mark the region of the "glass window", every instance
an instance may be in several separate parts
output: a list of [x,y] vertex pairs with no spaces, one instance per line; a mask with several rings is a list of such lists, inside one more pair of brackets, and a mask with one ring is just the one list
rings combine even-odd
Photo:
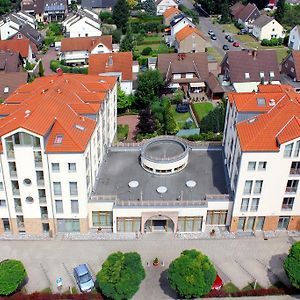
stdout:
[[71,213],[77,213],[75,214],[79,213],[79,207],[78,200],[71,200]]
[[0,182],[0,191],[3,191],[4,187],[3,189],[3,182]]
[[279,217],[279,219],[277,229],[280,230],[287,230],[288,228],[289,223],[290,219],[290,217]]
[[266,168],[267,162],[265,161],[260,161],[258,165],[258,170],[262,171],[260,170],[266,170]]
[[8,218],[4,218],[2,219],[3,223],[3,227],[5,232],[10,232],[10,226],[9,219]]
[[140,231],[141,225],[141,218],[117,218],[117,231],[120,232],[135,232]]
[[243,231],[245,226],[246,218],[247,217],[240,217],[238,220],[238,226],[237,230],[239,231]]
[[259,230],[263,230],[264,223],[265,219],[265,217],[257,217],[256,220],[256,228],[254,229]]
[[31,145],[32,143],[31,135],[30,135],[26,133],[22,133],[23,140],[23,144],[26,145]]
[[245,212],[248,210],[249,203],[250,199],[248,198],[242,198],[242,201],[240,211]]
[[70,195],[78,195],[77,182],[70,182],[69,185],[70,191]]
[[0,199],[0,207],[5,207],[6,205],[6,200]]
[[181,232],[192,232],[196,231],[197,232],[201,231],[202,227],[202,217],[189,217],[185,216],[187,217],[178,217],[178,225],[177,230]]
[[206,224],[211,225],[225,225],[228,211],[216,211],[210,210],[212,211],[207,211],[207,217]]
[[284,210],[292,210],[294,202],[294,199],[296,198],[292,197],[284,197],[282,204],[282,205],[281,209]]
[[56,213],[63,213],[63,201],[61,200],[55,200],[55,203]]
[[293,143],[286,145],[284,151],[284,157],[291,157],[292,152],[293,148]]
[[20,145],[20,134],[18,133],[16,133],[13,135],[14,139],[14,144],[16,145]]
[[298,184],[298,180],[288,180],[286,188],[286,193],[296,193],[297,191]]
[[252,231],[254,229],[255,217],[249,217],[247,218],[246,229],[248,231]]
[[61,182],[54,182],[53,185],[54,191],[54,195],[62,195],[61,184]]
[[59,163],[52,163],[52,171],[55,172],[59,172],[60,171],[60,167]]
[[300,146],[300,141],[297,141],[296,144],[295,148],[294,157],[298,157],[299,156]]
[[290,170],[290,175],[300,175],[300,161],[295,161],[297,162],[292,162]]
[[248,171],[254,171],[256,167],[256,162],[248,162]]
[[68,171],[71,172],[76,172],[76,163],[68,163]]
[[251,194],[253,181],[252,181],[247,180],[246,182],[245,180],[244,192],[242,193],[247,194]]
[[260,199],[258,198],[252,198],[250,210],[252,212],[254,212],[258,210],[259,203]]
[[261,180],[257,180],[256,182],[255,180],[254,193],[255,194],[260,194],[262,190],[263,181]]
[[58,228],[58,232],[80,232],[80,223],[78,219],[57,219]]
[[113,225],[113,215],[112,211],[93,211],[92,214],[92,219],[93,227],[112,227]]

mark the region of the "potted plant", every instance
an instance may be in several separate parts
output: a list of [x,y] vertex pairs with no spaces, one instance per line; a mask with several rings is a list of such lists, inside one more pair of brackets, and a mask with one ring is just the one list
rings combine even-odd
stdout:
[[158,266],[159,265],[159,261],[157,257],[153,260],[153,266]]

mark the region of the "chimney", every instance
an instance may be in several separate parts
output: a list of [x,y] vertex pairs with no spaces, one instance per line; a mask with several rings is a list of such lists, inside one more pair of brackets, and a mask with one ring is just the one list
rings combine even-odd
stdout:
[[256,49],[252,51],[253,60],[254,59],[256,59],[257,55],[257,50]]

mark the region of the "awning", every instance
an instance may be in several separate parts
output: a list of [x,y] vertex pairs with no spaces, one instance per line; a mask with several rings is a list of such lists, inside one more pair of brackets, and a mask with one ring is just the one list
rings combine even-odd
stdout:
[[196,83],[191,82],[193,83],[189,83],[190,87],[205,87],[205,83],[203,82],[194,82]]

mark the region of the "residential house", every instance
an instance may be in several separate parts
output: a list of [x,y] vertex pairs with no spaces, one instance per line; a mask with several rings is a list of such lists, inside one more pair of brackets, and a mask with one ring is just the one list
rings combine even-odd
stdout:
[[229,10],[230,14],[233,18],[243,9],[245,8],[245,5],[241,3],[243,2],[236,2],[234,5],[230,6]]
[[67,64],[74,63],[80,63],[87,64],[88,60],[90,54],[107,53],[112,53],[112,38],[111,34],[106,36],[96,37],[88,37],[70,38],[66,38],[62,39],[61,43],[61,47],[60,51],[61,51],[60,59],[65,61]]
[[265,83],[280,84],[280,75],[277,60],[277,55],[275,50],[251,50],[247,51],[228,51],[221,62],[221,73],[226,84],[229,83],[233,86],[236,92],[251,92],[257,90],[258,85],[263,82]]
[[68,37],[81,37],[96,36],[100,36],[102,35],[102,31],[100,30],[101,22],[99,18],[98,14],[86,9],[80,9],[73,15],[72,15],[65,20],[62,24],[65,36]]
[[156,7],[156,14],[159,15],[163,15],[166,10],[171,7],[175,7],[178,8],[178,4],[177,3],[175,0],[157,0],[155,1]]
[[205,37],[203,33],[198,29],[194,27],[188,25],[176,33],[175,38],[174,46],[176,50],[178,53],[199,52],[204,52],[207,45],[207,42]]
[[264,39],[270,40],[272,38],[284,38],[285,36],[285,31],[282,25],[273,18],[266,15],[262,15],[254,21],[253,26],[253,30],[252,34],[260,41]]
[[297,25],[293,27],[293,28],[290,32],[289,36],[288,47],[293,49],[294,50],[300,50],[300,25]]
[[175,6],[176,7],[171,7],[167,8],[165,12],[163,14],[164,20],[164,24],[165,26],[169,26],[171,21],[172,21],[175,16],[181,13],[181,11]]
[[32,235],[41,235],[50,231],[54,235],[60,232],[75,232],[88,233],[90,226],[90,219],[96,204],[90,204],[90,199],[100,166],[106,153],[107,147],[111,145],[116,132],[117,83],[115,77],[108,77],[74,74],[58,74],[52,76],[37,78],[33,83],[22,85],[0,106],[1,124],[1,160],[0,195],[1,199],[0,216],[1,222],[0,231],[17,235],[21,233]]
[[106,10],[111,11],[117,2],[117,0],[82,0],[81,3],[81,7],[84,8],[91,10],[92,10],[98,13],[101,11]]
[[261,85],[257,92],[243,93],[232,93],[228,95],[228,100],[223,139],[224,155],[224,161],[229,178],[229,182],[233,197],[233,208],[230,228],[231,232],[242,231],[255,231],[300,230],[299,158],[300,150],[300,112],[299,95],[290,86],[278,85]]
[[300,50],[293,50],[283,61],[281,65],[281,73],[287,75],[294,81],[300,82]]
[[134,64],[132,56],[132,52],[119,52],[115,53],[111,53],[91,54],[89,57],[89,75],[112,76],[117,76],[121,88],[126,94],[130,94],[134,92],[133,83],[136,77],[134,73],[138,73],[138,67]]
[[233,13],[233,17],[237,22],[241,24],[250,32],[252,32],[253,24],[254,21],[260,16],[260,12],[255,4],[251,3],[249,3],[243,7],[239,4],[236,5],[231,8],[231,12]]

